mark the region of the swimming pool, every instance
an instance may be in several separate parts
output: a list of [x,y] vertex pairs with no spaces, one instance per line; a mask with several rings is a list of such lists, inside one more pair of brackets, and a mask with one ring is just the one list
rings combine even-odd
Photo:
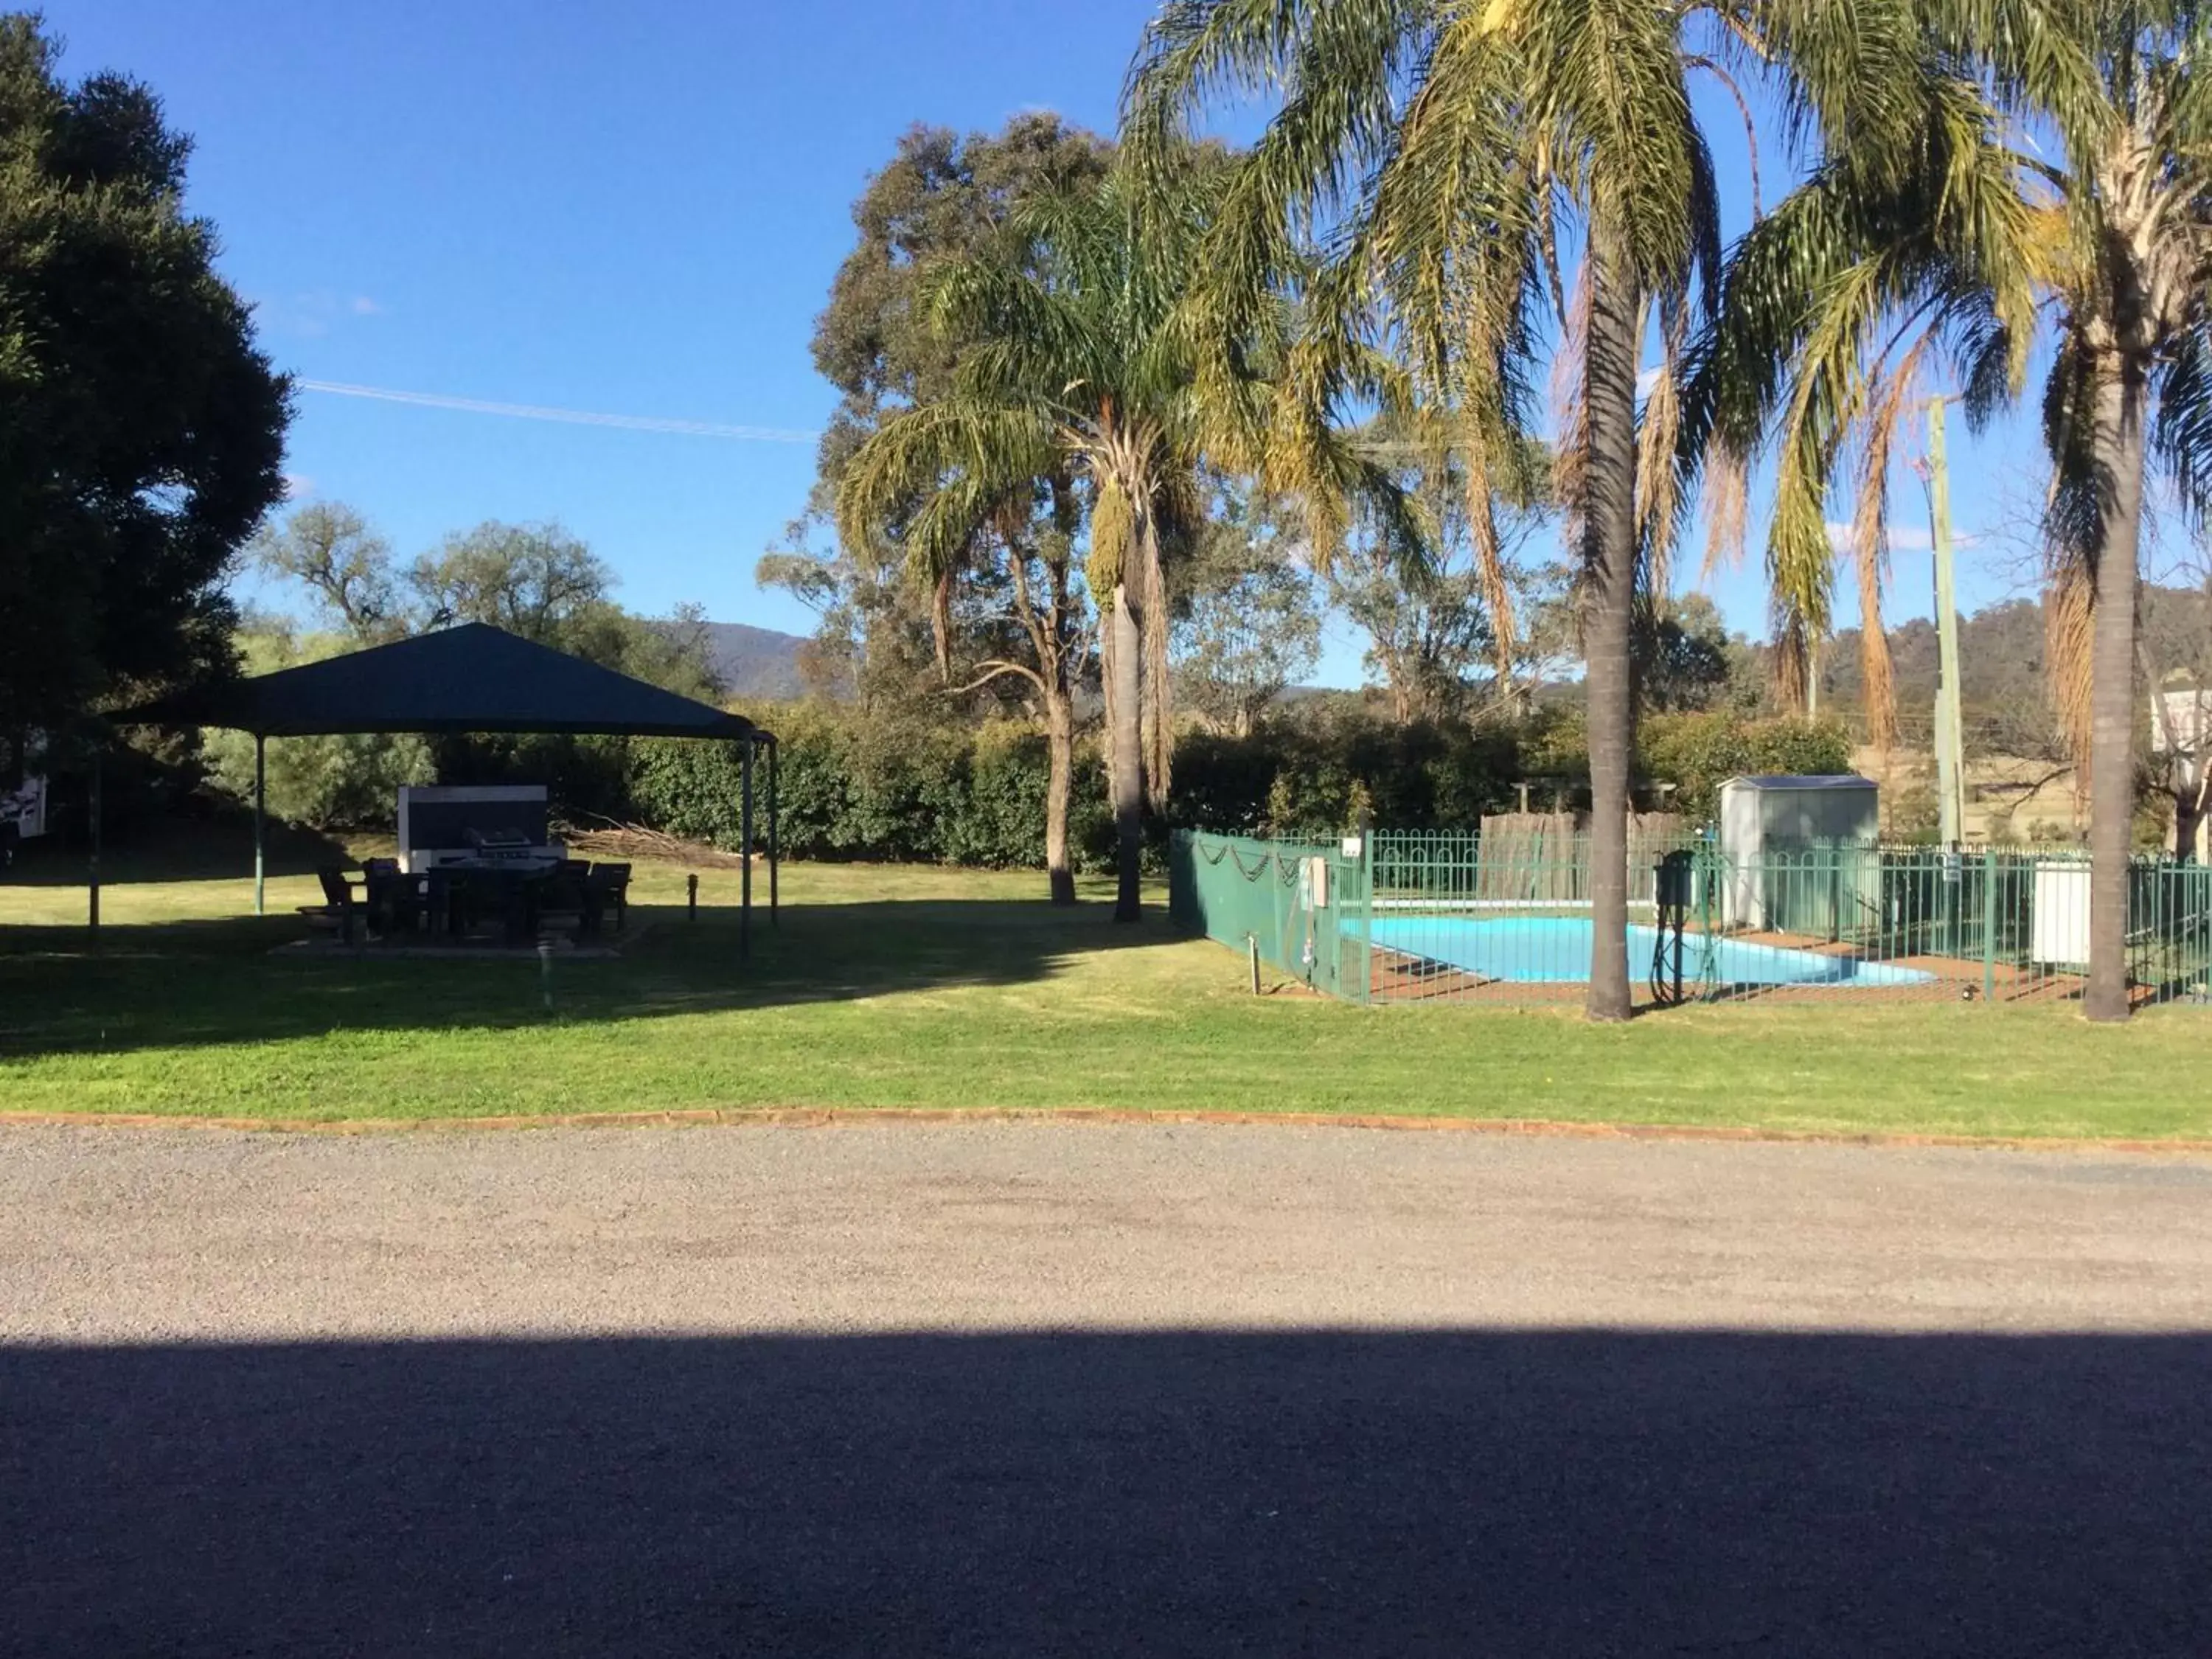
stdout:
[[[1376,917],[1370,926],[1372,944],[1457,968],[1487,979],[1529,983],[1588,981],[1592,955],[1594,923],[1587,918],[1547,916],[1470,916],[1430,914]],[[1737,985],[1814,985],[1901,986],[1930,983],[1936,976],[1919,969],[1722,937],[1714,944],[1720,981]],[[1660,935],[1653,927],[1632,924],[1627,930],[1631,975],[1640,980],[1647,972]],[[1703,939],[1692,932],[1684,940],[1685,978],[1699,973]]]

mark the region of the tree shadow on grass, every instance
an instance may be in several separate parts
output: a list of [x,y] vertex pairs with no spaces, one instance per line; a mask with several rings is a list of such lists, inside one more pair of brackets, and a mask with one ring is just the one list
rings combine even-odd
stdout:
[[[203,820],[162,819],[141,827],[120,826],[101,850],[101,875],[104,888],[136,884],[246,879],[252,875],[253,860],[251,817],[222,814]],[[0,877],[0,884],[39,888],[83,888],[90,878],[87,848],[54,837],[22,843]],[[349,863],[346,844],[329,835],[272,820],[268,825],[264,853],[265,873],[271,878],[313,874],[318,869]]]
[[[544,986],[534,951],[504,959],[271,955],[302,932],[297,917],[277,916],[76,927],[0,927],[0,1059],[73,1052],[100,1053],[312,1037],[337,1030],[505,1030],[545,1024]],[[1157,909],[1138,927],[1114,926],[1107,905],[1056,908],[1041,901],[921,900],[785,907],[777,926],[757,906],[750,961],[741,955],[738,920],[726,908],[688,921],[682,905],[633,906],[631,935],[617,959],[562,961],[555,969],[556,1017],[565,1023],[628,1019],[854,1000],[902,992],[1029,983],[1050,978],[1081,953],[1165,944],[1176,936]]]
[[2204,1563],[2212,1558],[2212,1337],[1754,1334],[1717,1333],[1319,1331],[48,1346],[0,1350],[0,1651],[13,1653],[743,1654],[1644,1655],[2195,1654],[2212,1650]]

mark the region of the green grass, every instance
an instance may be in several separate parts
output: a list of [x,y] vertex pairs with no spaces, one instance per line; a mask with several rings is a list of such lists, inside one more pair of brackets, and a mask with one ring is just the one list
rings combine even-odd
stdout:
[[[2187,1084],[2210,1027],[2187,1008],[2155,1012],[2120,1030],[2090,1028],[2065,1008],[1966,1006],[1747,1006],[1680,1010],[1603,1030],[1561,1011],[1343,1006],[1295,994],[1250,997],[1236,952],[1172,935],[1158,913],[1140,929],[1115,929],[1097,896],[1072,913],[1042,905],[1035,875],[816,866],[786,870],[784,921],[742,966],[730,912],[684,921],[680,869],[642,866],[637,915],[650,930],[621,962],[563,963],[554,1016],[542,1011],[535,963],[272,958],[269,948],[299,933],[289,908],[315,896],[307,875],[277,877],[267,920],[250,917],[251,881],[206,874],[191,860],[118,860],[97,940],[82,927],[83,890],[55,882],[0,884],[0,1109],[329,1120],[750,1107],[1092,1108],[1387,1114],[1861,1132],[2056,1137],[2212,1137],[2212,1101]],[[702,902],[734,902],[735,874],[705,871]]]

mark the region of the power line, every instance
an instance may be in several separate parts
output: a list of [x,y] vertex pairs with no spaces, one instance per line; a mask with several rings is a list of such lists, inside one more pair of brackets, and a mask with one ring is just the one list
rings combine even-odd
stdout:
[[294,383],[303,390],[325,394],[467,413],[733,441],[799,444],[814,444],[820,434],[813,432],[659,417],[605,413],[511,404],[301,378]]

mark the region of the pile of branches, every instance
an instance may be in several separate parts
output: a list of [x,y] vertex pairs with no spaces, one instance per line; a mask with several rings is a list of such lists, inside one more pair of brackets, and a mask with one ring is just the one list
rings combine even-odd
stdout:
[[599,860],[629,861],[654,860],[700,868],[742,869],[746,861],[743,854],[720,849],[706,843],[688,840],[647,826],[603,818],[593,827],[560,823],[554,831],[573,854]]

